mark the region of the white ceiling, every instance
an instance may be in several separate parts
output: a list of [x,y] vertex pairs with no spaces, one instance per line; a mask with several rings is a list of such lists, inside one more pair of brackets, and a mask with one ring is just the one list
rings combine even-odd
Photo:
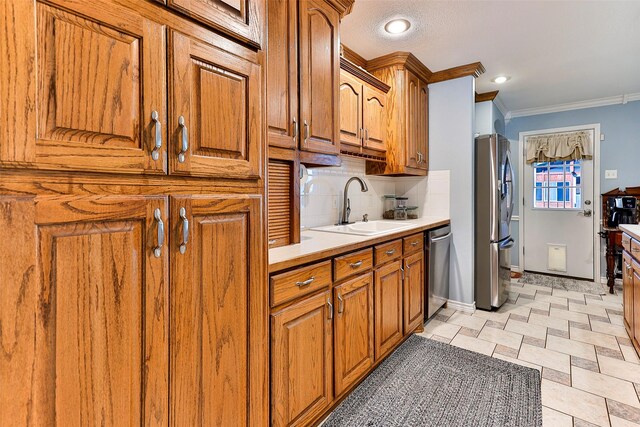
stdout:
[[[396,51],[411,51],[433,72],[481,60],[487,71],[475,81],[477,93],[500,90],[499,99],[509,111],[551,106],[640,92],[640,1],[454,1],[356,0],[352,14],[344,18],[341,28],[342,42],[367,59]],[[383,25],[395,17],[407,18],[412,24],[410,31],[399,36],[392,36],[384,32]],[[511,76],[511,80],[500,86],[490,80],[501,73]]]

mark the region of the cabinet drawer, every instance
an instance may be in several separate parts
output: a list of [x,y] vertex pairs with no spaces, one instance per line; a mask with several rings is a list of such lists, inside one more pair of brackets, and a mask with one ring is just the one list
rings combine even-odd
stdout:
[[351,276],[371,269],[373,264],[373,255],[371,247],[366,249],[335,258],[334,259],[334,279],[338,281]]
[[405,255],[412,254],[410,253],[416,252],[423,249],[424,245],[424,233],[419,233],[414,235],[403,238],[403,250]]
[[375,258],[375,266],[377,267],[384,264],[389,261],[399,258],[402,254],[402,241],[403,240],[399,239],[394,241],[375,246],[374,250]]
[[621,245],[626,251],[631,252],[631,244],[632,238],[628,234],[624,233],[622,235]]
[[631,239],[630,246],[630,250],[631,256],[635,259],[640,261],[640,242],[634,239]]
[[328,287],[331,283],[331,261],[328,260],[323,262],[304,267],[288,272],[275,275],[270,278],[270,283],[271,305],[273,307],[307,294],[321,288]]

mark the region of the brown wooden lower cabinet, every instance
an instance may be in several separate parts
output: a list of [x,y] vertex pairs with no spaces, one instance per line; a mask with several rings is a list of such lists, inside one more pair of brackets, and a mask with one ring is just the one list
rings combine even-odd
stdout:
[[416,329],[420,324],[424,322],[424,295],[425,289],[424,280],[425,276],[424,271],[424,253],[422,250],[404,258],[404,269],[405,273],[404,278],[404,333],[406,334]]
[[402,266],[401,261],[395,261],[375,270],[375,284],[374,288],[375,296],[375,350],[376,360],[385,354],[397,344],[403,338],[403,289]]
[[633,274],[633,331],[632,340],[637,351],[640,347],[640,263],[633,261],[632,266]]
[[330,290],[304,299],[276,313],[271,316],[271,366],[272,378],[271,382],[272,422],[273,426],[288,426],[305,425],[329,407],[333,399],[333,365],[332,361],[333,343],[333,317],[334,311]]
[[335,388],[336,396],[340,394],[362,376],[374,363],[374,320],[373,297],[373,273],[368,273],[335,287],[333,291],[336,310],[334,325],[334,351]]
[[623,277],[623,313],[624,325],[630,338],[634,336],[634,303],[634,281],[632,261],[630,254],[625,251],[623,254],[623,263],[622,267]]

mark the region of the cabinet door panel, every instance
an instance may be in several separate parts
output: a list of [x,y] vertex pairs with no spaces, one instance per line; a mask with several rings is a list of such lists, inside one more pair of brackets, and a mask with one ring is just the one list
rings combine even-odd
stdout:
[[362,83],[350,74],[341,70],[340,77],[340,143],[358,147],[362,147],[362,141],[360,133],[363,126],[362,119]]
[[335,343],[334,347],[335,353],[335,391],[337,396],[359,379],[374,364],[374,338],[373,273],[368,273],[334,288],[334,300],[337,305],[335,320]]
[[633,328],[634,324],[634,287],[633,270],[631,258],[628,252],[624,251],[623,254],[623,263],[622,267],[623,277],[623,296],[624,324],[630,337],[634,337],[634,332]]
[[168,5],[212,26],[217,29],[233,36],[242,41],[259,48],[263,41],[263,30],[265,10],[265,0],[166,0]]
[[268,14],[267,65],[266,89],[267,93],[267,116],[268,132],[267,136],[269,145],[292,149],[296,149],[300,126],[297,116],[298,112],[298,59],[297,55],[298,41],[297,25],[298,19],[297,1],[289,0],[269,0],[267,4]]
[[420,81],[417,76],[406,70],[407,93],[406,114],[406,166],[416,168],[418,167],[417,157],[420,128],[419,110],[420,100]]
[[424,262],[423,251],[420,251],[404,259],[405,280],[404,281],[404,333],[407,334],[413,331],[424,319]]
[[[21,127],[23,119],[2,116],[3,125],[14,128],[13,140],[2,140],[1,160],[11,166],[59,170],[72,170],[129,173],[165,173],[165,133],[161,130],[159,138],[164,146],[154,152],[157,134],[152,113],[156,111],[160,129],[166,131],[165,60],[164,27],[119,6],[104,2],[98,4],[78,2],[72,12],[38,2],[10,0],[12,7],[23,13],[31,12],[35,18],[34,26],[25,25],[15,31],[14,35],[20,45],[12,48],[32,50],[34,71],[24,70],[2,73],[3,86],[23,88],[21,92],[7,93],[11,114],[22,114],[34,129]],[[18,112],[10,105],[31,93],[36,102],[28,111]],[[108,5],[108,13],[102,13]]]
[[375,338],[376,360],[383,356],[401,340],[403,336],[403,295],[402,282],[401,261],[397,261],[375,270]]
[[299,24],[300,28],[300,89],[301,129],[302,133],[301,148],[308,151],[330,154],[339,154],[339,36],[338,32],[339,20],[338,12],[322,0],[301,0],[299,4],[300,16]]
[[[32,235],[32,254],[22,253],[34,261],[38,296],[30,294],[27,286],[25,294],[30,299],[14,308],[31,312],[31,321],[35,327],[33,339],[29,341],[34,362],[20,374],[32,375],[32,381],[22,387],[31,387],[32,419],[43,425],[168,425],[167,388],[168,379],[167,282],[167,252],[163,249],[157,258],[154,254],[158,230],[154,212],[158,208],[163,219],[167,220],[166,201],[160,197],[93,197],[66,196],[62,197],[43,197],[22,212],[32,222],[23,224]],[[22,418],[13,424],[19,425],[29,418]],[[22,286],[30,283],[22,277]]]
[[420,81],[419,90],[419,114],[418,118],[419,122],[417,147],[418,157],[418,168],[427,170],[428,168],[428,122],[428,86],[424,82]]
[[386,114],[385,110],[386,104],[386,94],[383,92],[364,84],[363,89],[363,128],[365,129],[364,144],[366,148],[378,151],[386,151]]
[[307,425],[310,420],[329,406],[333,399],[332,392],[332,311],[328,305],[331,300],[330,290],[307,298],[271,316],[272,337],[271,348],[272,426]]
[[[170,165],[172,174],[237,178],[259,178],[262,172],[261,96],[260,66],[251,62],[235,56],[216,47],[197,41],[177,32],[171,32],[170,62],[171,78],[170,141]],[[185,120],[181,126],[180,116]]]
[[632,278],[631,282],[633,287],[633,327],[632,325],[633,332],[633,336],[632,336],[637,348],[640,346],[640,264],[633,262],[632,273]]
[[[173,220],[170,245],[172,276],[171,293],[171,353],[170,357],[171,383],[171,424],[237,426],[262,425],[266,422],[266,362],[267,312],[263,240],[260,197],[243,196],[233,197],[194,196],[171,198],[171,213]],[[186,245],[185,240],[185,217],[188,222]]]

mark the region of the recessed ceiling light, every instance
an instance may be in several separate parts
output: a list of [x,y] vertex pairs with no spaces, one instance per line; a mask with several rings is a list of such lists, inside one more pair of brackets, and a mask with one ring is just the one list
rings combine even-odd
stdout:
[[501,84],[511,79],[510,78],[509,76],[497,76],[491,81],[498,84]]
[[411,25],[409,21],[405,19],[395,19],[388,22],[384,27],[387,32],[391,34],[399,34],[405,32],[409,29]]

